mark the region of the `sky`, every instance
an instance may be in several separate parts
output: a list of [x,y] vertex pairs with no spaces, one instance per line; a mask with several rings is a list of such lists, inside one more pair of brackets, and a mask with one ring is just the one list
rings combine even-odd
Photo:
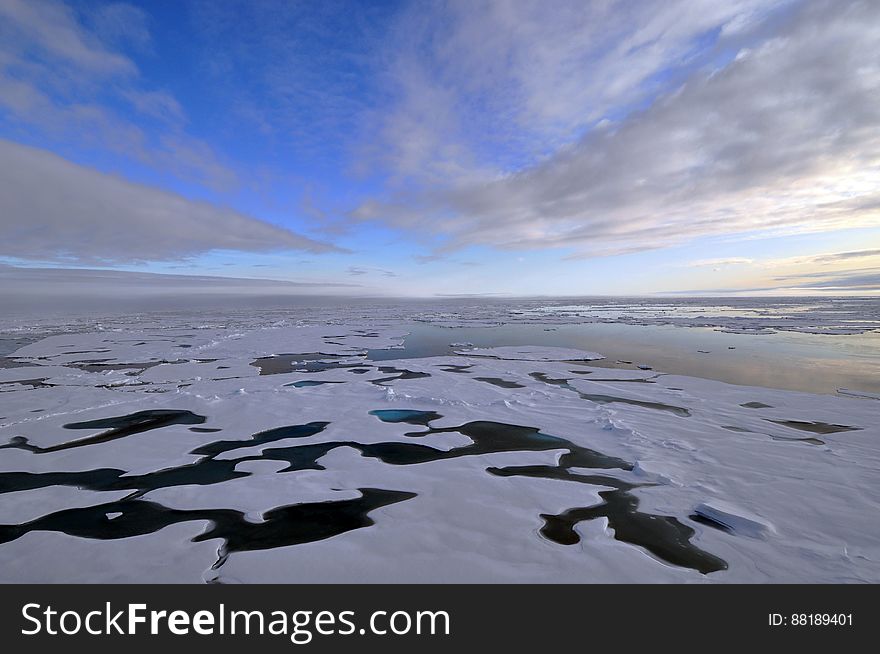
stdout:
[[529,0],[395,1],[153,0],[144,2],[0,0],[0,280],[27,290],[46,280],[124,279],[140,287],[159,279],[180,287],[286,290],[301,294],[437,297],[461,295],[535,296],[689,294],[796,295],[880,293],[880,3],[873,0]]

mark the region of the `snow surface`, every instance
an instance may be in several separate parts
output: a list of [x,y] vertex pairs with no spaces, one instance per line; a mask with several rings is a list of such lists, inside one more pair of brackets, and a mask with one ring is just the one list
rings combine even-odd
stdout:
[[[371,362],[367,350],[399,347],[407,324],[343,317],[321,324],[167,320],[95,325],[37,340],[8,355],[23,366],[0,369],[0,445],[0,510],[0,581],[361,582],[880,582],[880,492],[880,409],[870,397],[820,396],[641,371],[589,367],[593,352],[541,347],[478,348],[440,357]],[[374,497],[373,488],[398,493],[340,532],[262,548],[256,537],[234,544],[216,530],[226,511],[241,516],[240,534],[264,534],[277,508],[305,506],[327,511],[329,519]],[[672,519],[689,531],[685,545],[727,565],[708,571],[671,561],[620,532],[628,517],[600,515],[609,492],[636,497],[638,513]],[[65,425],[159,410],[189,412],[205,418],[117,431],[107,427],[69,429]],[[319,370],[262,374],[255,360],[283,354],[318,354],[331,364]],[[541,430],[527,446],[511,447],[501,431],[480,443],[467,424],[487,421]],[[571,545],[548,537],[547,520],[580,508],[593,517],[572,525]],[[148,533],[129,535],[130,511],[145,506],[173,520]],[[384,422],[370,411],[401,408],[428,413],[422,422]],[[565,463],[573,447],[595,452],[597,466]],[[809,422],[853,429],[821,434],[796,427]],[[58,515],[70,515],[88,534],[67,533]],[[429,452],[422,460],[393,462],[397,446],[405,454]],[[780,328],[779,320],[764,316],[749,323]],[[342,383],[293,387],[298,381],[333,381]],[[513,382],[520,387],[502,388],[481,378]]]

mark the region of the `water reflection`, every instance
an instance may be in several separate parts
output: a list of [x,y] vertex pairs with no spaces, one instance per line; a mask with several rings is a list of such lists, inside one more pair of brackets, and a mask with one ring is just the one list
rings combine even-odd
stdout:
[[444,327],[420,323],[407,326],[411,333],[406,337],[403,349],[368,351],[368,358],[374,361],[454,355],[453,342],[469,342],[478,347],[534,345],[576,348],[599,352],[607,359],[589,362],[590,367],[625,369],[636,369],[636,364],[645,364],[666,373],[713,379],[729,383],[835,395],[838,388],[850,388],[866,392],[880,393],[880,333],[841,335],[782,332],[771,334],[747,334],[725,333],[707,328],[599,323],[555,326],[550,332],[545,324],[516,324],[491,327]]

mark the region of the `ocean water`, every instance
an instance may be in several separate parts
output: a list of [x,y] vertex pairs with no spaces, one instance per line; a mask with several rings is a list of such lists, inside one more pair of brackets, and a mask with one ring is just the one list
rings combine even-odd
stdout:
[[375,361],[448,355],[457,350],[450,343],[470,343],[479,348],[512,345],[534,345],[576,348],[597,352],[605,356],[604,360],[590,362],[591,366],[631,369],[643,364],[659,372],[713,379],[729,383],[833,395],[840,388],[876,393],[880,392],[880,332],[841,335],[786,332],[748,334],[728,333],[709,328],[665,325],[635,325],[618,323],[554,324],[509,324],[492,327],[447,327],[415,322],[407,327],[412,332],[405,339],[403,350],[370,350],[367,357]]

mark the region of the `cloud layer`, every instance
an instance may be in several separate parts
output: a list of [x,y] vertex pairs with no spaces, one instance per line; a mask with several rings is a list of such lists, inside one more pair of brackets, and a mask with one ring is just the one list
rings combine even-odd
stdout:
[[258,252],[293,250],[328,252],[337,248],[231,210],[132,182],[72,163],[48,152],[0,140],[0,223],[4,236],[0,243],[0,255],[22,259],[92,263],[134,262],[176,259],[215,250]]
[[82,313],[156,310],[229,309],[252,309],[260,307],[320,302],[325,298],[355,295],[358,285],[332,282],[302,282],[189,275],[156,274],[124,271],[62,268],[24,268],[0,264],[0,305],[12,316],[42,316],[55,313],[75,314]]
[[[524,29],[537,36],[530,47],[540,65],[517,65],[518,52],[495,44],[506,23],[493,14],[463,9],[453,43],[436,46],[429,54],[467,77],[437,88],[431,101],[441,120],[431,121],[406,104],[395,118],[401,141],[426,145],[427,159],[437,164],[451,154],[455,164],[421,173],[415,154],[402,160],[409,175],[427,181],[384,199],[365,202],[354,214],[356,218],[385,220],[400,227],[439,234],[443,252],[475,244],[511,249],[568,248],[578,257],[631,252],[682,243],[701,236],[751,233],[778,234],[880,225],[880,10],[880,3],[855,0],[817,0],[770,13],[772,2],[709,3],[701,10],[688,3],[638,5],[639,17],[628,30],[617,22],[630,13],[619,3],[598,3],[609,13],[595,16],[594,34],[579,51],[570,51],[579,42],[553,38],[555,23],[542,32],[540,15]],[[444,139],[446,102],[473,81],[477,90],[466,97],[491,108],[493,99],[509,100],[506,111],[491,116],[503,127],[534,121],[549,144],[561,125],[575,131],[594,121],[583,137],[524,167],[496,166],[494,176],[448,147],[435,151],[430,148]],[[480,81],[510,61],[519,80],[495,94]],[[711,37],[718,40],[700,66],[688,58],[693,41]],[[661,71],[681,79],[655,98],[648,97]],[[601,45],[603,25],[613,37],[610,50]],[[429,86],[430,79],[415,73],[403,78]],[[616,117],[613,107],[636,107]],[[573,81],[561,80],[578,65]],[[473,57],[483,54],[487,60],[477,65]],[[473,45],[485,34],[486,46]],[[415,136],[407,129],[418,124]]]

